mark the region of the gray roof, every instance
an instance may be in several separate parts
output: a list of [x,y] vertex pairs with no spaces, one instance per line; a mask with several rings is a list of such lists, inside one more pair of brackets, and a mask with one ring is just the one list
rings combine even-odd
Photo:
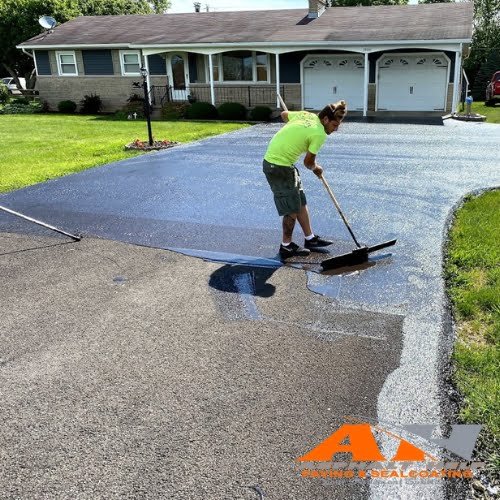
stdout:
[[461,2],[396,6],[344,7],[329,8],[318,18],[307,22],[308,9],[296,9],[261,11],[212,12],[154,15],[104,16],[82,16],[56,27],[53,33],[32,38],[20,45],[37,46],[112,44],[137,45],[166,44],[281,42],[351,42],[362,41],[366,42],[412,40],[470,40],[472,34],[473,2]]

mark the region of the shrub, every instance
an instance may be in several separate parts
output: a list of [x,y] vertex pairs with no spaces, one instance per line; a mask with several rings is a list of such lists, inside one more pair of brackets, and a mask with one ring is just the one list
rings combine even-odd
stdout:
[[144,97],[136,93],[134,93],[130,95],[131,96],[127,99],[127,103],[136,102],[144,102]]
[[186,115],[187,119],[217,119],[218,115],[217,109],[211,103],[205,102],[196,102],[187,108]]
[[77,108],[77,104],[73,101],[69,100],[66,100],[59,102],[57,107],[58,107],[59,112],[64,113],[75,113],[75,112]]
[[11,99],[11,104],[22,105],[29,105],[30,101],[31,100],[25,97],[16,97]]
[[163,105],[161,109],[161,115],[162,119],[169,120],[173,120],[183,118],[186,116],[187,110],[189,105],[186,103],[180,103],[168,102]]
[[251,120],[256,121],[269,121],[271,117],[272,113],[272,109],[266,106],[255,106],[250,112],[250,116]]
[[247,114],[247,110],[245,106],[239,103],[233,102],[229,102],[219,105],[218,112],[221,119],[228,120],[244,120]]
[[99,95],[90,93],[90,95],[85,95],[83,99],[80,101],[81,107],[81,113],[88,114],[98,114],[102,107],[102,101]]
[[38,101],[29,101],[28,104],[18,103],[9,103],[4,105],[2,110],[3,114],[26,114],[42,112],[43,110],[43,105]]
[[8,89],[6,85],[0,82],[0,104],[4,104],[8,102],[10,98],[10,94]]

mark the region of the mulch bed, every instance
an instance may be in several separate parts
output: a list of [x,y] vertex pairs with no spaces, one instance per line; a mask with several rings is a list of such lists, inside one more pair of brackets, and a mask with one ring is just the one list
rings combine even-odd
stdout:
[[160,150],[167,149],[179,144],[178,142],[170,141],[166,140],[162,141],[154,141],[152,145],[149,144],[149,141],[143,141],[136,139],[135,141],[125,146],[125,150],[140,150],[145,151]]

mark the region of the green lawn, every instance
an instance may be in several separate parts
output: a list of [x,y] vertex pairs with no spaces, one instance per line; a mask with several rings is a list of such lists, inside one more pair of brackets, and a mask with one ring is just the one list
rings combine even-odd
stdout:
[[[31,114],[29,115],[0,115],[0,192],[5,192],[85,169],[145,153],[125,151],[124,146],[137,138],[147,141],[147,127],[145,121],[115,121],[92,116],[49,114]],[[178,122],[152,121],[152,128],[154,139],[175,141],[184,143],[249,126],[244,124],[213,122]]]
[[500,272],[500,190],[488,192],[478,197],[470,198],[458,212],[451,231],[445,270],[449,294],[452,301],[457,326],[458,336],[453,357],[455,369],[454,380],[464,398],[461,417],[468,423],[484,424],[488,431],[483,437],[485,452],[491,467],[500,473]]
[[495,106],[486,106],[484,102],[478,101],[472,103],[471,109],[472,113],[477,113],[483,115],[487,117],[486,122],[489,123],[500,123],[500,103]]

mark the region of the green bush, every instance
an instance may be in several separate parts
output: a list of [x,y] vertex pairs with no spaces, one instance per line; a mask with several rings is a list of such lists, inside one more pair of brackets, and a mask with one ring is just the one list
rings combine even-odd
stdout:
[[217,119],[218,115],[217,109],[211,103],[205,102],[196,102],[187,108],[186,115],[187,119]]
[[8,103],[3,106],[2,113],[5,114],[25,114],[38,113],[43,111],[43,104],[38,101],[29,101],[28,104],[18,103]]
[[0,104],[4,104],[8,102],[10,98],[10,94],[8,89],[6,85],[0,82]]
[[161,115],[162,119],[167,120],[173,120],[183,118],[186,116],[188,105],[190,104],[184,103],[167,102],[162,106],[161,111]]
[[247,110],[245,106],[239,103],[233,102],[229,102],[219,105],[218,111],[220,118],[226,120],[244,120],[247,114]]
[[63,100],[65,101],[60,101],[57,106],[59,112],[64,113],[75,113],[76,109],[77,109],[77,105],[74,101],[68,100]]
[[90,93],[90,95],[85,95],[83,99],[80,102],[81,108],[80,112],[84,114],[95,114],[99,113],[102,108],[102,101],[99,95]]
[[269,121],[271,117],[272,113],[272,109],[266,106],[255,106],[250,112],[250,119],[254,121]]

